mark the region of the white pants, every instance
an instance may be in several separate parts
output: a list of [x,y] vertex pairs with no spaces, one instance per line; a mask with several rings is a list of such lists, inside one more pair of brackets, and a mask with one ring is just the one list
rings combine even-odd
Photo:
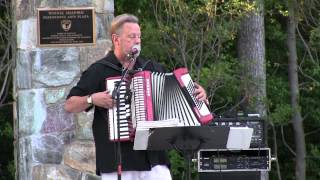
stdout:
[[[156,165],[149,171],[123,171],[121,175],[121,179],[124,180],[172,180],[170,172],[167,166],[163,165]],[[118,179],[117,174],[117,172],[112,172],[114,173],[102,173],[101,176],[101,180],[116,180]]]

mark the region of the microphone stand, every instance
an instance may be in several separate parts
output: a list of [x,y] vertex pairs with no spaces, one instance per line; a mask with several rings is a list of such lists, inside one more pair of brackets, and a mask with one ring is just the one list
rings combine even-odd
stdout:
[[[116,107],[117,113],[117,136],[118,134],[117,141],[117,150],[116,154],[117,158],[117,174],[118,180],[121,180],[122,168],[122,157],[121,152],[120,133],[120,89],[123,82],[127,81],[127,76],[129,71],[130,71],[129,67],[134,66],[131,64],[135,62],[135,57],[129,55],[130,61],[130,62],[127,68],[125,68],[122,72],[121,80],[117,82],[115,86],[116,86],[112,93],[112,96],[114,100],[116,97],[116,103],[117,109]],[[128,81],[127,83],[129,83]]]

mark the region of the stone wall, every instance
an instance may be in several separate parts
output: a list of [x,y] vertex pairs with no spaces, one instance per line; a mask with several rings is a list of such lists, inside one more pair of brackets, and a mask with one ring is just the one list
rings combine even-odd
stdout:
[[[84,180],[91,179],[99,179],[95,174],[95,151],[91,127],[93,112],[74,114],[64,112],[63,105],[66,97],[70,89],[77,82],[82,71],[85,69],[93,62],[104,56],[105,50],[111,47],[111,42],[106,32],[113,17],[114,7],[114,0],[17,0],[13,2],[14,6],[14,17],[15,25],[14,29],[17,29],[17,41],[14,89],[17,102],[16,108],[15,131],[17,135],[15,143],[15,147],[17,166],[17,179],[26,180],[33,179],[37,180],[56,179]],[[95,46],[55,47],[49,48],[37,47],[37,8],[66,8],[69,7],[95,7],[96,19],[96,28],[97,38]]]

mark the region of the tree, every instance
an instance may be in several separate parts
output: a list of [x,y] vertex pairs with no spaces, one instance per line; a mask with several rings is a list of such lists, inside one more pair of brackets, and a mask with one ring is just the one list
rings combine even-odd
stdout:
[[[297,135],[293,123],[294,109],[292,106],[292,95],[290,85],[289,72],[289,52],[296,52],[296,71],[291,71],[297,73],[298,83],[296,87],[298,88],[298,108],[302,120],[301,125],[297,128],[303,128],[305,134],[300,137],[304,138],[305,144],[300,148],[305,148],[306,152],[304,160],[305,166],[305,178],[309,180],[314,179],[319,179],[319,171],[320,165],[319,156],[320,148],[318,140],[320,130],[319,111],[320,109],[318,104],[320,96],[319,89],[319,83],[320,73],[318,53],[320,49],[319,42],[319,17],[320,5],[319,1],[312,0],[296,1],[295,12],[295,27],[292,31],[295,36],[294,50],[287,48],[293,43],[288,43],[288,22],[289,16],[288,5],[288,1],[266,1],[267,6],[266,31],[267,32],[266,39],[268,66],[268,93],[269,121],[273,126],[274,131],[273,135],[278,134],[279,136],[273,138],[274,147],[272,150],[278,158],[277,164],[282,167],[281,175],[278,179],[295,179],[294,172],[296,172],[293,167],[297,166],[297,142],[295,139]],[[271,177],[275,178],[272,171]]]
[[[264,1],[260,0],[253,1],[249,1],[254,5],[254,9],[246,14],[243,18],[240,24],[238,33],[237,46],[238,57],[240,62],[241,80],[241,99],[240,109],[246,113],[259,113],[265,120],[267,115],[266,102],[266,70],[265,47],[265,41],[264,18]],[[262,178],[267,179],[266,173],[262,173]]]
[[234,40],[236,38],[238,22],[245,12],[249,11],[254,7],[249,3],[240,2],[236,0],[227,2],[214,0],[206,1],[202,0],[198,1],[163,1],[157,0],[153,3],[156,25],[160,32],[161,46],[167,54],[166,62],[172,67],[183,66],[187,67],[193,76],[195,81],[199,81],[207,90],[211,107],[216,114],[222,115],[231,111],[237,107],[236,97],[238,97],[239,78],[237,69],[238,63],[235,59]]
[[15,37],[13,36],[12,23],[12,12],[10,1],[0,1],[0,129],[1,147],[5,147],[0,149],[0,180],[5,179],[14,179],[15,168],[14,164],[13,151],[13,120],[12,116],[13,112],[12,101],[12,77],[14,63],[13,59],[13,55],[15,42]]
[[1,84],[0,89],[0,107],[4,106],[5,104],[6,97],[7,97],[10,91],[9,90],[10,85],[12,76],[12,69],[14,61],[12,59],[12,46],[14,45],[15,41],[13,37],[11,22],[11,9],[10,2],[8,1],[1,1],[0,8],[1,11],[0,16],[1,16],[0,21],[0,53],[1,57],[0,66],[0,80]]
[[257,113],[264,117],[266,116],[266,77],[265,46],[264,19],[264,5],[262,0],[253,1],[255,9],[247,14],[242,20],[240,26],[238,33],[237,49],[238,55],[240,61],[241,73],[242,79],[241,84],[243,102],[241,104],[242,110],[250,112]]
[[305,176],[306,166],[305,159],[306,155],[304,134],[303,121],[301,114],[301,109],[299,103],[299,88],[298,71],[297,52],[296,41],[297,13],[297,9],[298,5],[296,0],[288,0],[288,14],[287,29],[288,37],[287,35],[288,58],[288,64],[289,72],[288,70],[290,93],[290,97],[292,112],[292,119],[291,119],[294,131],[295,150],[296,156],[296,176],[297,180],[305,180]]

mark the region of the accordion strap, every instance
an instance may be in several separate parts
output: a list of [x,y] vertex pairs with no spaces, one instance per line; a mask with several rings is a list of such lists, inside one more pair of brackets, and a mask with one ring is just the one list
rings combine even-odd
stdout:
[[[106,61],[101,61],[96,63],[101,64],[102,64],[107,66],[117,71],[122,72],[123,70],[123,69],[110,62]],[[144,62],[142,66],[140,67],[142,68],[138,68],[138,71],[142,71],[146,69],[145,68],[151,61],[152,60],[147,60],[149,61]]]
[[141,71],[145,70],[145,67],[152,61],[150,60],[149,60],[145,62],[144,63],[141,67],[142,68],[138,68],[139,71]]
[[101,64],[102,64],[107,66],[117,71],[118,71],[122,72],[122,68],[119,67],[110,62],[106,61],[100,61],[96,63]]

